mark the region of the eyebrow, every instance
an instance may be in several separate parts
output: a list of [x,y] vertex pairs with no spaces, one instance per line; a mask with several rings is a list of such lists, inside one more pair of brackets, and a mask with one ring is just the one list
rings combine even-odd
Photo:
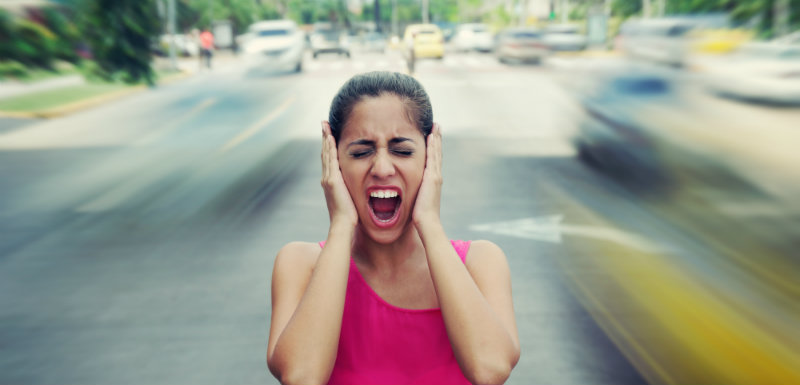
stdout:
[[[375,141],[364,139],[360,139],[352,142],[347,145],[348,148],[352,146],[358,145],[375,146]],[[389,145],[397,144],[405,142],[410,142],[414,143],[414,139],[403,137],[397,137],[389,140]]]

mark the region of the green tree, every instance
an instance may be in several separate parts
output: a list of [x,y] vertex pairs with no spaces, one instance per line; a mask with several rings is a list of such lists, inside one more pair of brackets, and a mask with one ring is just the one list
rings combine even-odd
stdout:
[[77,27],[73,22],[68,19],[64,12],[69,12],[66,9],[62,10],[50,7],[42,9],[42,19],[46,26],[52,31],[56,38],[54,46],[54,54],[56,58],[74,63],[77,63],[80,59],[76,52],[76,46],[80,43],[81,37]]
[[83,23],[82,24],[83,34],[91,46],[93,57],[96,63],[96,75],[106,80],[121,80],[127,83],[136,83],[145,82],[150,85],[154,84],[154,73],[152,68],[151,44],[159,34],[162,28],[154,0],[85,0],[82,6]]
[[4,9],[0,9],[0,58],[15,58],[15,48],[14,43],[17,39],[12,15]]

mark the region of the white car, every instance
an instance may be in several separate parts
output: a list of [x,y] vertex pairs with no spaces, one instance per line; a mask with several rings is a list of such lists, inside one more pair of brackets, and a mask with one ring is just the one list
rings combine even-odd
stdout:
[[296,22],[289,20],[273,20],[256,22],[250,26],[247,33],[236,38],[246,59],[254,64],[271,69],[280,69],[298,72],[302,71],[303,57],[305,45],[304,34],[297,26]]
[[737,52],[719,60],[715,65],[708,65],[705,70],[706,82],[710,90],[718,94],[755,102],[789,105],[800,105],[800,44],[784,44],[780,42],[766,43],[759,43],[744,44]]
[[689,37],[690,33],[697,25],[694,21],[678,18],[655,18],[640,20],[629,20],[620,27],[620,33],[617,39],[618,48],[629,58],[676,67],[684,66],[690,51],[690,42]]
[[475,50],[485,52],[489,52],[493,50],[494,46],[494,40],[487,25],[478,23],[459,24],[452,39],[452,43],[457,51],[468,51]]
[[574,25],[564,24],[554,24],[546,27],[544,31],[543,42],[553,51],[577,51],[584,50],[587,45],[587,38],[585,35],[581,34],[578,27]]

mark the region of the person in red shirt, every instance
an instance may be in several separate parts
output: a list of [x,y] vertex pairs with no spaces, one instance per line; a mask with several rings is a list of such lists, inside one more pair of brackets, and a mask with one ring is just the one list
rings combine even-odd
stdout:
[[202,56],[205,61],[206,67],[210,69],[211,67],[211,61],[213,56],[214,40],[214,36],[206,27],[200,35],[201,51]]

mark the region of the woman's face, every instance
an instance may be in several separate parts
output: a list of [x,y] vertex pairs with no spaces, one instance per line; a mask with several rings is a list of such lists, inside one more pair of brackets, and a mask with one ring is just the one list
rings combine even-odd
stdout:
[[356,104],[341,134],[338,144],[339,163],[345,183],[357,209],[362,229],[374,240],[381,243],[389,243],[399,238],[409,222],[416,197],[422,179],[426,157],[426,144],[423,135],[409,119],[401,100],[396,96],[388,94],[367,98]]

